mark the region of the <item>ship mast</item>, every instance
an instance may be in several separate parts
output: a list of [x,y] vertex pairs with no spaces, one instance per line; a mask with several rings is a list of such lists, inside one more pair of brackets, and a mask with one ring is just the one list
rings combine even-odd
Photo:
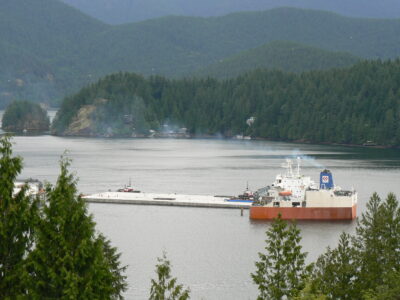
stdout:
[[286,159],[286,163],[282,165],[282,167],[287,169],[287,173],[286,176],[289,177],[293,177],[292,162],[292,160],[290,159]]
[[297,175],[296,173],[297,177],[300,177],[300,172],[301,158],[299,157],[297,157]]

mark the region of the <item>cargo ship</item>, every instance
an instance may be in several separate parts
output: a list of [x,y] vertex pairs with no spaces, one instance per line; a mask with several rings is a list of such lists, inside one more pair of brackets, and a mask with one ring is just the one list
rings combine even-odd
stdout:
[[280,214],[282,219],[291,220],[352,220],[356,218],[357,202],[357,193],[354,189],[348,190],[344,190],[339,187],[334,185],[332,173],[326,169],[320,173],[320,181],[319,186],[309,177],[300,174],[301,159],[297,158],[297,167],[293,171],[293,161],[288,159],[283,166],[286,170],[285,174],[277,175],[275,181],[269,186],[260,189],[254,193],[254,200],[250,208],[250,219],[257,220],[271,220],[275,218]]

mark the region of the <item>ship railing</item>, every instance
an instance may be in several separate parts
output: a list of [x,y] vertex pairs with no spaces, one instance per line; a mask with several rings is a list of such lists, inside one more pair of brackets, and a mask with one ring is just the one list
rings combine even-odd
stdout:
[[346,196],[348,197],[353,195],[354,193],[354,191],[346,190],[336,190],[335,192],[334,190],[334,195],[337,196]]
[[274,197],[268,196],[260,196],[254,199],[252,206],[264,206],[270,204],[274,199]]
[[270,190],[270,186],[266,186],[266,187],[261,188],[256,191],[257,194],[261,196],[266,195],[267,195],[269,190]]

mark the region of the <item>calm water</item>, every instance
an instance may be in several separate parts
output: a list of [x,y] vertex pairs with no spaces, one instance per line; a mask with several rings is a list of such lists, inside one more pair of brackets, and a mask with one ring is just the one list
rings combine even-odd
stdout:
[[[279,171],[284,157],[302,155],[307,157],[302,172],[317,180],[319,172],[324,166],[332,170],[336,184],[345,187],[353,187],[359,191],[359,212],[364,210],[367,199],[375,190],[384,196],[391,191],[400,196],[400,151],[372,149],[304,145],[258,141],[128,139],[102,139],[64,138],[48,136],[14,138],[15,152],[24,158],[24,170],[21,178],[31,177],[54,182],[58,174],[58,160],[65,149],[69,150],[68,154],[73,160],[72,168],[79,177],[79,188],[82,193],[91,193],[117,189],[132,179],[132,183],[142,191],[211,194],[238,194],[244,190],[247,180],[250,187],[255,189],[270,183]],[[173,275],[178,277],[179,282],[191,287],[192,299],[255,299],[257,291],[250,278],[258,252],[263,250],[265,235],[269,222],[250,222],[247,211],[242,218],[239,210],[143,206],[108,205],[92,204],[89,209],[98,224],[97,228],[108,236],[122,253],[122,261],[129,266],[127,273],[130,286],[126,294],[126,299],[147,299],[151,279],[154,275],[156,260],[165,249],[173,267]],[[335,246],[341,231],[354,232],[355,222],[302,222],[298,224],[302,231],[304,249],[309,252],[308,261],[314,260],[328,245]]]

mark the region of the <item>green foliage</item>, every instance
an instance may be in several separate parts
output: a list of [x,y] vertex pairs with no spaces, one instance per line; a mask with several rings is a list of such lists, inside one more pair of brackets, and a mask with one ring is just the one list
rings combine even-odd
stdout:
[[127,266],[121,266],[120,259],[121,253],[117,252],[117,248],[112,246],[110,240],[106,239],[101,233],[98,237],[98,240],[102,246],[102,250],[104,258],[104,262],[103,266],[105,275],[106,284],[100,288],[104,291],[102,291],[102,295],[109,295],[110,299],[123,299],[122,294],[127,288],[127,284],[126,280],[127,278],[124,274],[126,270]]
[[375,192],[367,204],[367,211],[363,213],[357,224],[356,235],[352,237],[343,233],[340,239],[338,247],[333,250],[329,249],[318,259],[315,265],[312,277],[312,291],[320,291],[327,296],[327,299],[361,299],[365,300],[392,299],[398,299],[400,288],[399,282],[400,276],[400,208],[399,203],[394,194],[389,194],[383,202]]
[[343,233],[340,238],[337,248],[331,250],[329,247],[323,256],[320,256],[315,265],[314,274],[314,280],[313,285],[314,289],[321,291],[329,299],[354,299],[358,296],[358,292],[355,289],[355,280],[357,277],[357,266],[355,262],[357,255],[351,244],[351,239],[350,235]]
[[[110,75],[96,83],[83,89],[75,95],[65,99],[52,125],[56,134],[64,134],[81,107],[96,103],[96,99],[108,99],[108,105],[102,118],[107,122],[118,119],[121,123],[124,112],[129,110],[136,98],[142,99],[145,107],[144,119],[151,128],[169,121],[183,127],[187,127],[192,134],[209,135],[221,134],[229,137],[236,134],[243,134],[267,139],[321,143],[361,144],[371,141],[379,145],[400,146],[400,117],[400,89],[398,83],[400,79],[400,60],[393,61],[363,61],[349,68],[324,71],[312,71],[300,74],[289,74],[278,71],[258,70],[236,78],[219,81],[211,78],[172,80],[157,76],[147,79],[136,74],[122,73]],[[250,116],[255,116],[255,123],[250,127],[245,123]]]
[[163,257],[158,259],[158,263],[156,266],[157,280],[152,279],[151,282],[150,300],[185,300],[189,298],[190,289],[184,289],[183,285],[177,284],[177,279],[171,277],[171,268],[170,261],[166,259],[166,255],[167,254],[163,253]]
[[259,293],[258,299],[264,299],[279,300],[285,297],[291,298],[297,296],[301,290],[305,287],[306,273],[305,262],[306,253],[301,252],[301,247],[300,243],[301,239],[299,230],[294,223],[289,225],[279,216],[273,222],[271,227],[266,233],[267,237],[265,249],[266,253],[259,253],[260,261],[256,263],[257,271],[251,275],[254,283],[258,285]]
[[106,239],[102,236],[97,236],[95,232],[95,224],[87,212],[87,208],[83,199],[77,195],[76,182],[73,175],[68,172],[69,161],[64,158],[61,162],[61,173],[54,187],[48,185],[46,189],[47,200],[43,209],[43,215],[37,230],[36,247],[29,256],[31,277],[29,290],[32,297],[39,299],[44,297],[60,299],[117,299],[122,298],[121,294],[126,288],[125,278],[122,274],[125,268],[119,265],[119,255]]
[[313,289],[312,285],[308,280],[307,282],[304,289],[300,291],[299,295],[295,297],[291,298],[294,300],[327,300],[327,297],[320,292],[318,290],[318,292]]
[[49,130],[49,118],[47,114],[46,110],[42,109],[38,104],[26,101],[15,101],[8,105],[3,115],[2,122],[2,129],[9,131],[21,131],[25,130],[32,131],[45,131]]
[[390,274],[390,276],[386,278],[387,283],[383,285],[378,286],[374,289],[369,289],[365,292],[363,294],[363,300],[397,300],[399,299],[400,291],[400,286],[399,282],[400,278],[400,273],[398,272],[394,272]]
[[[356,262],[360,267],[359,275],[356,282],[358,290],[372,292],[378,293],[382,292],[389,293],[399,289],[398,281],[393,278],[398,278],[400,273],[400,258],[399,254],[400,248],[400,208],[399,203],[394,194],[390,193],[384,201],[375,193],[371,198],[367,205],[367,212],[363,214],[358,223],[357,230],[357,234],[355,238],[355,247],[359,261]],[[395,298],[386,298],[390,300]]]
[[14,299],[26,293],[27,272],[26,267],[27,263],[26,258],[27,254],[31,251],[33,243],[34,226],[37,218],[37,201],[26,195],[27,187],[23,187],[17,194],[14,194],[14,183],[17,176],[22,171],[22,158],[12,156],[12,147],[9,136],[5,136],[0,139],[0,209],[0,299],[9,298]]

